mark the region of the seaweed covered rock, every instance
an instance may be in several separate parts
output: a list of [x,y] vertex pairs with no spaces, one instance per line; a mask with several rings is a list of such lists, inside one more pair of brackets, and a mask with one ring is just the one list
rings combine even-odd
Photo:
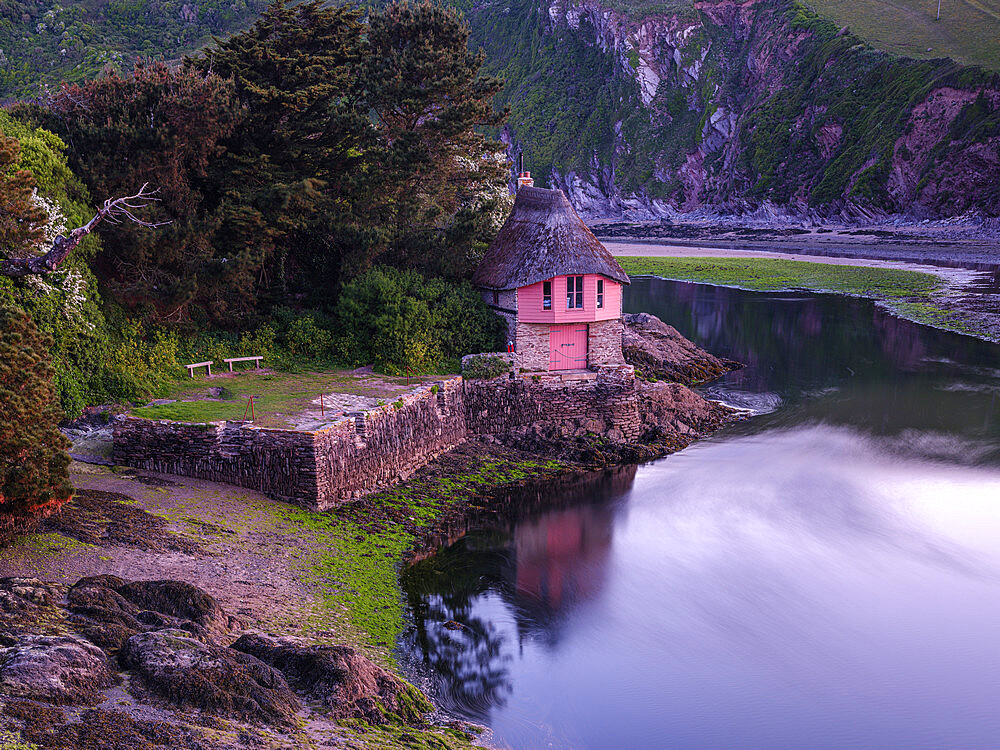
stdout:
[[72,622],[79,632],[101,647],[113,652],[119,650],[128,638],[139,633],[170,628],[185,631],[190,635],[206,640],[226,632],[235,622],[212,596],[193,585],[177,581],[141,581],[129,582],[111,575],[81,578],[69,591],[67,597]]
[[674,328],[650,313],[624,314],[623,353],[627,362],[633,365],[647,377],[690,385],[713,379],[740,367],[739,363],[718,358],[698,346],[683,336]]
[[0,694],[39,700],[62,705],[94,704],[101,700],[101,690],[118,682],[118,677],[112,670],[107,657],[103,651],[87,641],[75,636],[23,636],[16,645],[0,650]]
[[708,400],[686,386],[676,383],[643,383],[639,390],[639,410],[646,433],[644,439],[655,440],[658,435],[674,434],[682,436],[694,437],[707,434],[740,417],[737,411],[721,403]]
[[361,718],[373,724],[386,723],[389,713],[408,723],[421,723],[423,715],[433,708],[418,690],[377,665],[355,650],[347,646],[306,645],[294,638],[276,639],[257,634],[245,634],[234,643],[232,648],[255,657],[281,671],[297,691],[325,704],[336,718]]
[[134,635],[127,640],[118,657],[122,665],[135,673],[142,685],[153,694],[177,706],[197,708],[214,715],[244,719],[253,722],[290,724],[300,704],[280,672],[252,655],[234,649],[202,643],[183,630],[167,629]]
[[55,606],[61,595],[61,587],[32,578],[9,577],[0,579],[0,648],[15,645],[22,634],[56,634],[58,630],[57,625],[62,618]]

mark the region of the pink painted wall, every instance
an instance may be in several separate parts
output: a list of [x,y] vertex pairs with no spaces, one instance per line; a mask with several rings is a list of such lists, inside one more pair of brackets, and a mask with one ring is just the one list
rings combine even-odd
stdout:
[[[536,323],[559,323],[586,322],[615,319],[621,316],[622,294],[621,284],[596,274],[584,275],[584,308],[567,309],[566,302],[567,276],[559,276],[552,279],[552,310],[543,310],[543,281],[517,289],[517,301],[518,319],[523,322]],[[596,308],[597,278],[604,278],[604,306],[601,310]]]

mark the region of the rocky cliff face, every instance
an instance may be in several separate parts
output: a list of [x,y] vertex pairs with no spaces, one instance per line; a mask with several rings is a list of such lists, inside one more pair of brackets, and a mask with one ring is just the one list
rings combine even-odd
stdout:
[[900,212],[922,215],[956,215],[972,210],[994,215],[1000,213],[1000,77],[946,60],[910,60],[881,53],[791,0],[700,0],[690,5],[625,10],[608,0],[509,0],[475,8],[471,15],[475,32],[495,69],[509,80],[504,96],[511,107],[510,123],[503,135],[513,153],[524,150],[526,166],[568,193],[576,208],[589,217],[654,218],[700,209],[834,215],[847,219]]

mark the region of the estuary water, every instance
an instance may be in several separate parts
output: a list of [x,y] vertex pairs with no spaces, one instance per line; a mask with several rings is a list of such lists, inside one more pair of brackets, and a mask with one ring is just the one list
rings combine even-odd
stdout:
[[495,747],[604,749],[679,748],[1000,748],[1000,346],[900,321],[863,300],[811,294],[763,294],[692,284],[637,278],[627,293],[626,310],[652,312],[709,350],[747,365],[704,389],[708,395],[755,411],[756,416],[674,455],[647,464],[602,472],[554,489],[552,509],[470,534],[403,574],[413,624],[398,643],[402,660],[448,714],[488,726]]

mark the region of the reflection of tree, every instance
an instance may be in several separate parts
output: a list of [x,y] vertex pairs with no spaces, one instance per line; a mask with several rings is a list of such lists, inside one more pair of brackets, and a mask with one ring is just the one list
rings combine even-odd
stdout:
[[[613,519],[619,507],[616,501],[628,488],[634,478],[635,466],[621,470],[598,472],[546,489],[560,498],[559,508],[507,523],[511,530],[475,531],[434,556],[413,565],[400,576],[415,624],[400,642],[401,649],[420,659],[434,681],[439,702],[472,720],[487,721],[489,707],[503,704],[511,690],[510,663],[521,640],[530,637],[553,647],[560,639],[562,625],[579,603],[597,595],[604,584],[607,557],[611,547]],[[545,492],[545,487],[526,492],[526,507],[536,507],[536,491]],[[502,607],[510,618],[496,618],[496,607]],[[513,627],[505,632],[502,621],[513,622]]]

